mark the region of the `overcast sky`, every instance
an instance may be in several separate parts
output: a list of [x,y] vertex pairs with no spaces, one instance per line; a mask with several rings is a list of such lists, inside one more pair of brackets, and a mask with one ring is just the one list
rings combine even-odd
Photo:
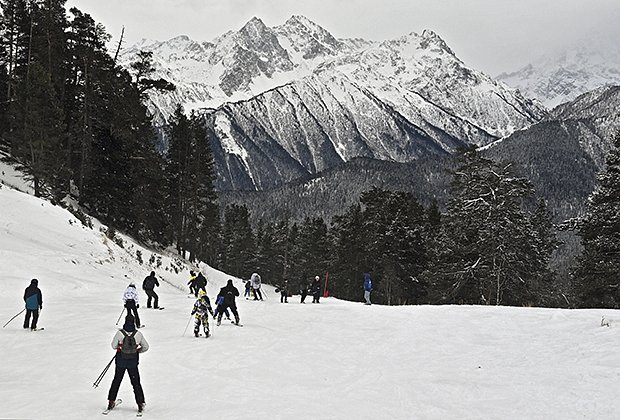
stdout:
[[165,40],[184,33],[197,41],[209,41],[229,30],[238,30],[253,16],[259,17],[269,26],[279,25],[293,15],[303,15],[320,25],[337,37],[359,37],[378,41],[395,38],[411,32],[421,33],[425,28],[437,32],[466,64],[494,76],[503,71],[513,71],[541,56],[561,48],[570,47],[583,38],[595,37],[608,45],[620,44],[620,0],[67,0],[67,6],[75,6],[92,15],[96,21],[104,24],[114,40],[118,40],[122,26],[125,26],[126,41],[131,44],[143,38]]

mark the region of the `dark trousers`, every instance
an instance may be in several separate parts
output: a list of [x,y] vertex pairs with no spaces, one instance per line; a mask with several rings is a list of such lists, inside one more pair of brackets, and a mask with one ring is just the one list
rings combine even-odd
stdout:
[[134,316],[135,320],[136,327],[139,328],[141,325],[140,319],[138,313],[136,305],[134,300],[127,300],[125,304],[126,309],[128,314],[132,314]]
[[150,308],[152,299],[154,299],[154,308],[158,309],[158,296],[154,290],[155,289],[144,289],[148,297],[147,302],[147,308]]
[[127,371],[132,385],[135,398],[137,404],[142,404],[145,402],[143,390],[140,382],[140,378],[139,371],[137,366],[132,368],[127,368],[116,366],[115,375],[110,388],[108,395],[108,400],[112,401],[116,400],[119,388],[124,376],[126,370]]
[[308,293],[307,290],[303,289],[301,291],[301,303],[306,303],[304,302],[306,297]]
[[223,304],[219,305],[218,305],[217,309],[218,315],[218,326],[221,321],[222,315],[229,307],[235,318],[236,323],[239,323],[239,315],[237,310],[236,305],[232,305]]
[[286,291],[282,291],[281,294],[281,303],[287,303],[288,292]]
[[320,296],[320,292],[315,292],[313,295],[313,299],[312,303],[321,303],[319,302]]
[[37,325],[37,323],[39,316],[39,310],[37,309],[35,310],[27,309],[23,326],[23,328],[29,328],[29,323],[31,315],[32,313],[32,323],[30,326],[31,329],[35,329]]

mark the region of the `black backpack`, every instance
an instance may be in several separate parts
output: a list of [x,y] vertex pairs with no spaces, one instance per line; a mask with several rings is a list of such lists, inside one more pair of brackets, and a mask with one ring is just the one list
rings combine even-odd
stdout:
[[137,358],[138,351],[137,344],[135,338],[136,331],[134,331],[129,334],[123,330],[120,330],[124,337],[123,342],[121,348],[121,357],[125,359],[132,359]]

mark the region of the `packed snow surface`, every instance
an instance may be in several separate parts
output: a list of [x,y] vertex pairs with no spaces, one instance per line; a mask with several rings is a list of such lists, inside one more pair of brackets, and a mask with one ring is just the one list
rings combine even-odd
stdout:
[[[164,255],[157,269],[148,264],[153,253],[124,237],[123,248],[106,238],[97,222],[93,229],[83,227],[70,213],[47,202],[4,186],[0,188],[0,315],[3,324],[24,307],[22,295],[32,278],[38,278],[44,302],[39,324],[46,330],[37,332],[22,329],[23,314],[0,331],[0,419],[101,419],[113,373],[112,368],[96,390],[92,385],[114,354],[110,345],[122,307],[121,295],[131,280],[139,285],[153,268],[160,277],[160,303],[166,310],[146,309],[144,293],[140,293],[140,314],[151,349],[140,357],[140,372],[147,403],[145,419],[560,419],[620,419],[620,398],[616,397],[620,376],[620,315],[617,311],[465,306],[424,306],[388,307],[326,298],[319,304],[300,304],[298,295],[282,305],[272,287],[265,286],[266,301],[237,300],[243,329],[225,322],[219,327],[212,325],[212,338],[193,338],[191,324],[184,336],[194,298],[188,298],[186,286],[189,267]],[[110,419],[134,418],[136,409],[128,376],[124,377],[119,394],[124,403],[108,415]],[[212,299],[230,276],[202,265],[209,281],[208,292]],[[234,279],[235,284],[243,295],[243,279]],[[610,327],[601,326],[601,317],[611,321]],[[138,249],[144,261],[142,265],[136,259]],[[262,278],[269,284],[280,279]],[[360,302],[363,293],[360,278]]]

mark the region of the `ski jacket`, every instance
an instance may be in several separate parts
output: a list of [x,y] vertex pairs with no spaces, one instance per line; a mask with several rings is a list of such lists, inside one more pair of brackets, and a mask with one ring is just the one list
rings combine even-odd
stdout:
[[319,280],[314,280],[311,287],[311,290],[313,294],[317,294],[320,293],[321,285]]
[[372,291],[372,281],[370,275],[367,273],[365,273],[364,276],[364,290],[367,291]]
[[261,278],[259,274],[257,273],[253,273],[251,276],[252,287],[255,289],[260,289],[261,285]]
[[159,283],[155,276],[151,276],[149,275],[144,279],[143,284],[142,286],[144,290],[153,290],[156,286],[159,287]]
[[139,305],[139,301],[137,292],[135,288],[136,287],[128,287],[125,291],[123,295],[123,300],[125,304],[128,300],[133,300],[137,306],[138,303]]
[[195,315],[205,317],[209,312],[213,317],[213,311],[208,296],[204,295],[202,298],[197,299],[192,310],[191,315]]
[[200,273],[196,276],[195,283],[198,288],[205,288],[207,284],[207,280],[202,273]]
[[33,310],[42,309],[42,294],[39,288],[36,285],[32,284],[26,288],[24,294],[25,307],[29,310]]
[[[117,367],[130,368],[138,367],[139,361],[139,354],[148,351],[149,345],[141,332],[137,331],[134,336],[138,349],[138,356],[134,359],[126,359],[121,357],[120,353],[120,349],[124,340],[124,336],[120,329],[118,330],[112,340],[111,345],[113,349],[117,350],[115,359]],[[133,325],[130,327],[125,325],[123,328],[127,334],[131,334],[134,331],[136,331]]]
[[233,286],[232,282],[233,281],[229,280],[226,286],[220,289],[218,296],[224,296],[224,304],[228,306],[234,307],[236,305],[235,300],[236,297],[239,296],[239,292],[237,288]]

